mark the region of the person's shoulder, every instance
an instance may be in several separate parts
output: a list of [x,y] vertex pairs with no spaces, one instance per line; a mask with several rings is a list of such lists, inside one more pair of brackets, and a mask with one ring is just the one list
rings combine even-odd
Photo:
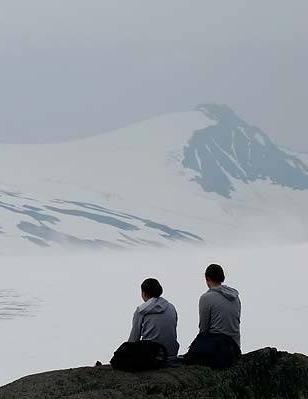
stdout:
[[168,305],[167,306],[171,309],[172,309],[176,310],[176,308],[174,304],[167,300],[166,301]]
[[212,294],[210,290],[209,290],[205,292],[201,295],[199,300],[200,302],[207,301],[211,298]]
[[164,299],[166,306],[165,310],[168,312],[174,313],[178,313],[177,312],[175,305],[164,298]]
[[142,312],[142,306],[145,304],[141,304],[137,306],[134,312],[135,315],[140,314],[141,310]]
[[205,302],[210,302],[216,298],[219,294],[213,290],[210,289],[201,295],[199,302],[200,300],[200,303]]
[[207,298],[213,295],[212,289],[211,291],[210,289],[208,290],[201,295],[200,299],[203,298]]

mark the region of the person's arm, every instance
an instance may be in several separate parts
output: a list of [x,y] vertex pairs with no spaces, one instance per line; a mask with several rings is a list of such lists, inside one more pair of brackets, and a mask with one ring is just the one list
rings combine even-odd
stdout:
[[206,295],[202,295],[199,301],[199,332],[201,333],[205,333],[205,334],[209,331],[210,325],[211,312],[209,302],[206,298]]
[[241,302],[239,298],[238,297],[239,305],[239,323],[241,323],[241,309],[242,305],[241,307]]
[[133,317],[132,326],[131,332],[129,337],[128,342],[136,342],[140,340],[141,336],[142,321],[142,317],[138,311],[139,310],[136,310]]

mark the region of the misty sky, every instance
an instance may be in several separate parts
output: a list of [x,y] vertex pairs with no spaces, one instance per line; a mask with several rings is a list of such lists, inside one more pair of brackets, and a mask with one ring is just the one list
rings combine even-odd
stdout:
[[308,87],[307,79],[308,63],[308,0],[302,0],[131,0],[0,0],[0,54],[1,60],[0,89],[0,140],[13,142],[54,141],[103,132],[164,112],[187,110],[202,102],[225,103],[233,108],[250,123],[258,125],[279,142],[299,150],[308,151],[307,121]]

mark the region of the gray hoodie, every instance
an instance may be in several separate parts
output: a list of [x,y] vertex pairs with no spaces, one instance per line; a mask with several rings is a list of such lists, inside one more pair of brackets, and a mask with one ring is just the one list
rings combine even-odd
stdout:
[[177,324],[177,313],[174,306],[165,299],[161,297],[157,298],[152,298],[147,301],[138,307],[134,313],[131,334],[130,332],[129,342],[135,342],[141,339],[146,340],[150,340],[162,344],[166,349],[169,360],[177,356],[179,345],[177,341],[177,334],[176,330]]
[[199,303],[199,330],[203,333],[221,333],[232,337],[240,348],[240,328],[241,304],[238,291],[236,289],[223,285],[210,289],[201,296]]

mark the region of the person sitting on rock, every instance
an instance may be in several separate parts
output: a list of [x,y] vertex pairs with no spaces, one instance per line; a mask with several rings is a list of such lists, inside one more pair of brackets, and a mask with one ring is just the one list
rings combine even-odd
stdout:
[[213,367],[222,368],[231,366],[236,358],[240,355],[240,328],[241,304],[238,291],[235,289],[222,284],[225,279],[223,268],[219,265],[215,264],[210,264],[205,271],[205,279],[209,290],[200,297],[199,304],[199,333],[197,337],[191,345],[189,351],[184,357],[185,361],[190,364],[205,364]]
[[178,353],[179,347],[177,340],[177,313],[175,308],[172,304],[162,297],[163,290],[158,280],[151,278],[147,278],[141,285],[141,295],[144,302],[142,305],[138,306],[133,316],[132,329],[128,341],[131,342],[136,342],[140,340],[149,340],[163,345],[167,353],[167,361],[171,364],[176,358]]

